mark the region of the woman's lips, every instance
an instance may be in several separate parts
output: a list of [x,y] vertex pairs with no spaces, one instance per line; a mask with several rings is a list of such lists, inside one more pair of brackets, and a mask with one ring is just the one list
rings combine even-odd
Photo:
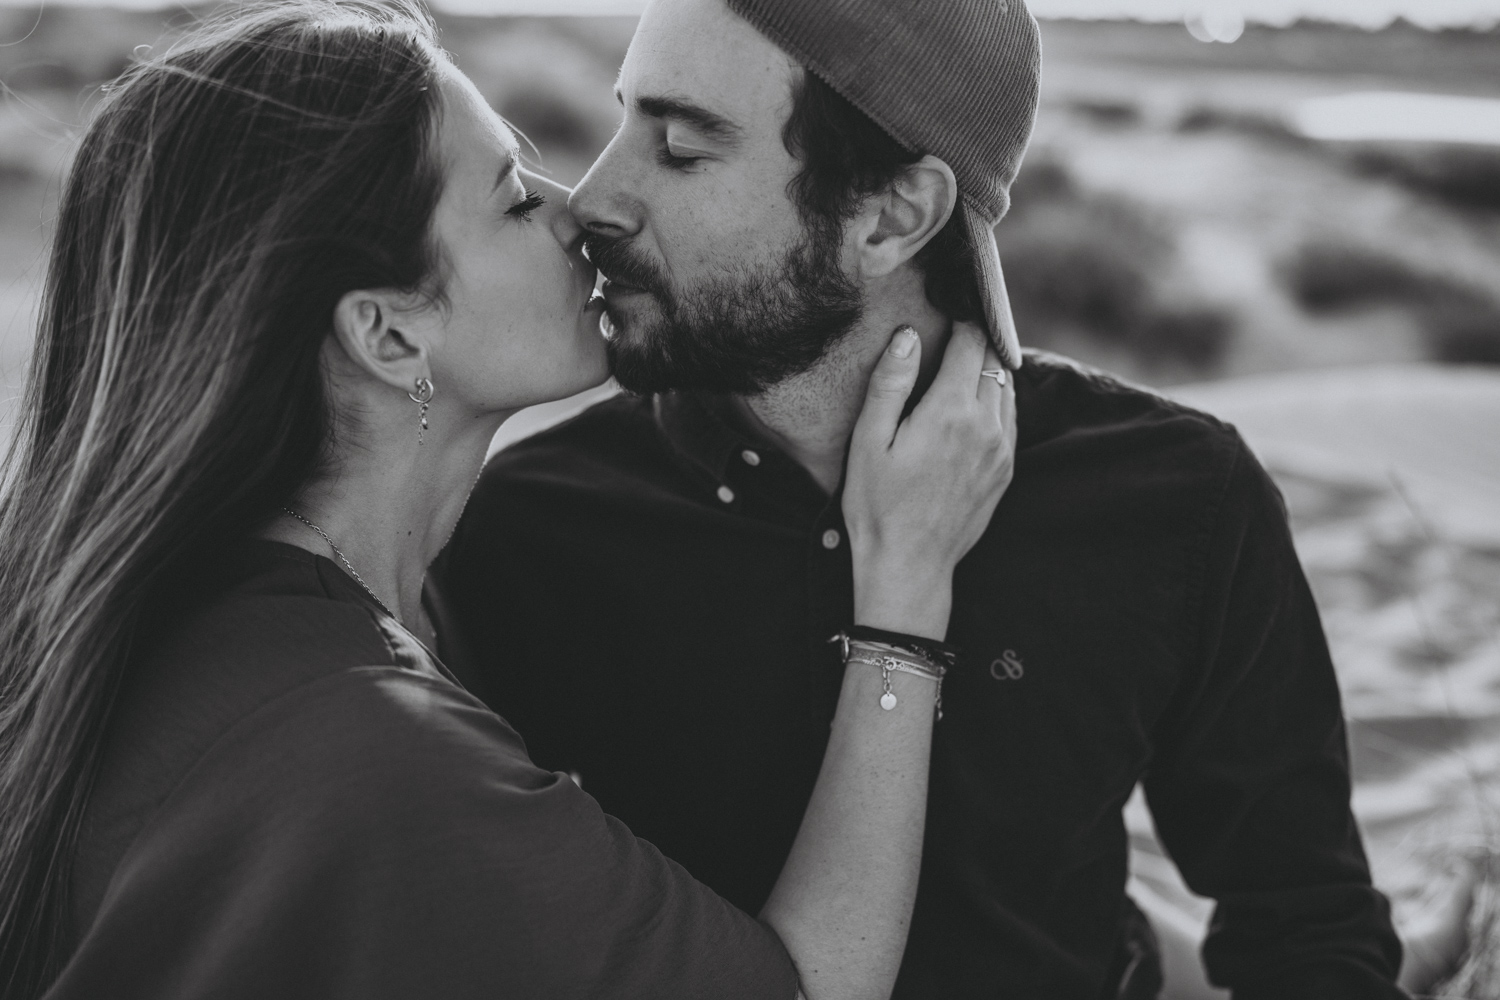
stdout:
[[624,300],[630,296],[649,295],[645,290],[616,280],[606,278],[601,282],[600,295],[605,306],[600,318],[600,330],[606,339],[613,340],[619,331],[619,324],[610,311],[625,304]]
[[596,294],[589,301],[585,309],[586,313],[592,315],[596,326],[600,334],[606,339],[612,339],[616,329],[613,320],[608,311],[608,305],[602,294]]

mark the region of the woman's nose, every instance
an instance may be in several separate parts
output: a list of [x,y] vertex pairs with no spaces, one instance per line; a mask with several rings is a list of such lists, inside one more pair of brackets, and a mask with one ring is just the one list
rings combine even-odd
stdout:
[[570,211],[568,205],[571,194],[570,189],[544,177],[525,171],[525,180],[528,186],[542,194],[546,200],[546,220],[559,244],[572,250],[580,241],[585,232]]

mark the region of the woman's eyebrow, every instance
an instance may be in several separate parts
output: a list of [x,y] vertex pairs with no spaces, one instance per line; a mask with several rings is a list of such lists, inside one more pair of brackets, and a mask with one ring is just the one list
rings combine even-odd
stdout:
[[492,191],[497,190],[510,176],[515,171],[517,162],[516,157],[514,153],[509,153],[502,164],[495,181]]

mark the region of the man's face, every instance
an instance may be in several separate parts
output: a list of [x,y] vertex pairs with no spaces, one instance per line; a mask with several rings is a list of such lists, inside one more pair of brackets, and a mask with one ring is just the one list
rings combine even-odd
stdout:
[[843,234],[827,226],[806,227],[788,192],[798,167],[781,138],[801,68],[719,0],[653,0],[643,17],[622,67],[617,90],[625,113],[620,130],[575,191],[569,205],[590,234],[587,252],[608,281],[603,288],[613,331],[608,351],[615,377],[627,388],[640,393],[685,388],[754,393],[810,367],[859,320],[861,292],[844,267]]

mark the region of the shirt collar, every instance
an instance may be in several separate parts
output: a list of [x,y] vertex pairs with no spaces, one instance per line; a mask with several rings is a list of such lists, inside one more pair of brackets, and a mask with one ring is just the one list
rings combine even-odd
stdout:
[[746,449],[769,450],[772,446],[765,442],[755,441],[728,421],[730,402],[721,396],[685,391],[675,391],[655,395],[653,402],[656,419],[663,432],[679,454],[715,483],[725,482],[732,459]]
[[[781,475],[770,477],[788,486],[800,505],[821,504],[828,499],[814,484],[810,475],[773,443],[754,433],[736,415],[729,397],[719,394],[685,390],[657,394],[652,401],[655,420],[684,466],[715,488],[734,477],[731,471],[748,449],[753,451]],[[1037,423],[1037,409],[1045,409],[1037,386],[1060,361],[1077,369],[1077,364],[1036,351],[1026,351],[1027,364],[1015,373],[1018,414],[1018,453],[1046,433]]]
[[708,493],[730,508],[762,519],[810,525],[840,511],[839,495],[827,496],[805,468],[744,422],[728,397],[718,394],[685,391],[660,394],[652,399],[655,417],[665,438],[683,469],[702,482]]

